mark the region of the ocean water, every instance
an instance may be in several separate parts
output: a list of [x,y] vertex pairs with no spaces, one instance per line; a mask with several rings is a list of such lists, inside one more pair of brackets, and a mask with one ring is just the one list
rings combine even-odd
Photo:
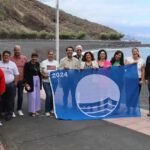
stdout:
[[[107,50],[108,60],[110,60],[112,58],[115,52],[115,51],[120,50],[124,53],[124,58],[131,56],[132,56],[132,47],[128,47],[130,48],[118,48],[114,49],[113,47],[113,49],[109,48],[105,48],[106,52]],[[150,47],[136,47],[140,50],[139,51],[141,58],[142,58],[146,61],[147,56],[150,55]],[[99,50],[95,50],[93,51],[95,59],[97,59],[97,54]]]

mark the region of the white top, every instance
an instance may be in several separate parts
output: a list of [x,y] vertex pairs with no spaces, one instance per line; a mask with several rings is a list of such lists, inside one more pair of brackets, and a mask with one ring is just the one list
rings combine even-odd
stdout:
[[[55,60],[50,61],[47,59],[45,60],[43,60],[40,65],[41,71],[41,72],[48,73],[48,75],[51,71],[55,71],[58,67],[58,62]],[[43,82],[49,82],[49,79],[42,79]]]
[[143,59],[141,58],[140,58],[136,61],[132,58],[134,57],[128,57],[124,60],[126,60],[128,64],[137,63],[137,65],[138,77],[141,78],[141,70],[144,65],[145,64]]
[[[92,65],[91,68],[99,68],[98,65],[96,61],[92,61]],[[85,62],[82,61],[81,64],[80,69],[84,69],[85,67]]]
[[0,68],[3,70],[5,78],[6,84],[10,83],[14,81],[16,75],[19,75],[19,72],[17,67],[15,63],[11,61],[7,62],[9,63],[5,63],[2,61],[0,61]]

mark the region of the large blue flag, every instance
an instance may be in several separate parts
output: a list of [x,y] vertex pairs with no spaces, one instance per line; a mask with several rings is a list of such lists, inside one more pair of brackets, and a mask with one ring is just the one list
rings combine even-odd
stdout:
[[137,64],[129,65],[119,67],[113,67],[106,69],[96,69],[74,70],[60,70],[52,72],[50,74],[51,85],[53,90],[53,94],[54,110],[56,118],[60,119],[71,120],[95,119],[113,118],[124,117],[136,117],[140,116],[139,97],[139,81],[137,71]]

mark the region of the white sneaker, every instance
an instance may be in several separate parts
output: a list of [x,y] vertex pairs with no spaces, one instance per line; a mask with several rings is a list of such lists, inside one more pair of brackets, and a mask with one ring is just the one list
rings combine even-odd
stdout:
[[0,126],[3,126],[2,122],[0,120]]
[[23,112],[21,111],[23,110],[18,110],[18,115],[20,116],[24,116]]
[[16,116],[16,115],[13,111],[12,116],[14,119]]
[[52,110],[49,112],[52,114],[54,114],[54,111]]
[[44,114],[48,117],[51,115],[49,114],[51,113],[47,112]]

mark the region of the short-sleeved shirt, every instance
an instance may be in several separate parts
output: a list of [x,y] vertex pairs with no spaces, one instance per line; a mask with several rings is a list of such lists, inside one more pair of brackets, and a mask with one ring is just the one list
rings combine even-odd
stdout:
[[[137,65],[138,77],[141,78],[141,70],[142,68],[145,64],[143,59],[141,58],[140,57],[137,61]],[[134,61],[133,57],[127,57],[126,60],[129,64],[135,63],[135,59]]]
[[12,56],[11,59],[11,61],[15,62],[19,71],[19,80],[23,80],[24,66],[27,61],[27,57],[23,55],[22,55],[19,57]]
[[[56,70],[58,67],[58,62],[55,60],[50,61],[47,59],[45,60],[43,60],[40,65],[40,70],[45,73],[50,73],[52,71]],[[43,82],[49,82],[49,79],[42,79]]]
[[5,78],[6,84],[8,84],[14,81],[16,75],[19,75],[19,72],[17,67],[15,63],[11,61],[7,62],[9,63],[5,63],[2,61],[0,61],[0,68],[3,70]]
[[63,69],[67,68],[72,69],[79,69],[80,68],[80,64],[78,60],[79,59],[77,59],[74,57],[73,56],[70,60],[68,57],[65,57],[60,60],[60,64],[59,69]]

